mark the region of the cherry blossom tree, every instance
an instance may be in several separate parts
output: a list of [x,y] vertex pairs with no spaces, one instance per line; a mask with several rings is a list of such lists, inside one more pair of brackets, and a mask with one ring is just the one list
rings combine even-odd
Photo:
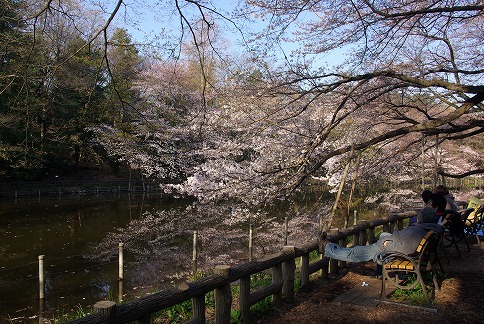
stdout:
[[[382,1],[337,1],[247,1],[252,5],[250,14],[265,18],[270,22],[265,33],[274,43],[289,39],[299,42],[302,47],[294,53],[294,61],[288,61],[282,82],[273,87],[271,91],[294,96],[311,104],[314,97],[330,95],[333,105],[333,120],[319,130],[319,137],[311,141],[302,159],[296,176],[288,187],[300,185],[301,181],[321,168],[331,158],[350,151],[352,145],[357,150],[386,145],[400,137],[404,137],[410,149],[410,143],[418,144],[420,136],[412,134],[423,132],[427,135],[441,134],[450,139],[457,134],[461,137],[471,136],[482,133],[482,101],[484,96],[482,82],[482,30],[483,8],[482,3],[470,1]],[[328,135],[351,119],[357,134],[352,141],[322,156],[317,156],[312,152],[324,142]],[[319,57],[343,47],[347,49],[348,57],[342,65],[333,70],[312,68],[304,57],[312,56],[315,63]],[[266,38],[261,35],[263,42],[268,43]]]
[[[105,125],[100,140],[110,153],[143,170],[147,175],[178,180],[166,188],[196,196],[202,200],[237,198],[257,204],[292,195],[314,179],[324,179],[335,185],[342,179],[342,170],[348,162],[360,156],[361,177],[387,176],[404,180],[422,169],[422,136],[425,140],[424,158],[434,159],[431,139],[437,134],[442,161],[451,148],[446,143],[465,143],[467,138],[482,136],[483,127],[482,42],[482,23],[484,7],[480,1],[458,0],[432,1],[371,1],[367,0],[275,1],[252,0],[239,3],[232,13],[225,12],[213,1],[166,1],[152,9],[167,10],[179,31],[173,35],[163,34],[171,48],[171,68],[161,68],[154,63],[132,86],[140,94],[128,105],[140,116],[131,121],[133,131],[126,133]],[[241,60],[228,60],[214,40],[214,27],[221,22],[232,26],[250,53]],[[113,1],[112,11],[106,12],[106,20],[86,42],[86,46],[102,35],[106,50],[109,46],[108,30],[123,10],[126,18],[136,9],[136,1]],[[481,170],[478,160],[471,158],[465,169],[439,169],[445,175],[467,174]],[[183,42],[191,42],[191,63],[197,62],[201,68],[197,70],[185,60]],[[196,90],[183,75],[196,71],[200,79]],[[271,61],[273,51],[285,48],[292,43],[295,50],[274,54],[283,61]],[[323,63],[337,55],[344,59],[339,65]],[[49,12],[55,5],[48,0],[40,12]],[[216,64],[223,68],[223,79],[217,78],[218,74]],[[477,144],[472,151],[478,153],[483,149]],[[265,30],[255,30],[263,24]]]
[[[251,21],[265,20],[267,28],[256,35],[252,49],[257,49],[252,66],[239,66],[226,75],[226,83],[217,89],[216,105],[202,107],[204,114],[194,115],[189,124],[201,131],[198,143],[190,148],[192,154],[203,158],[187,174],[187,180],[171,188],[205,199],[241,198],[258,203],[290,195],[314,177],[325,179],[336,184],[341,180],[341,172],[352,150],[361,156],[362,177],[378,176],[404,177],[420,171],[421,144],[423,134],[429,145],[431,136],[440,134],[439,142],[482,135],[482,39],[482,5],[471,1],[433,2],[429,1],[381,2],[342,1],[248,1],[238,9],[237,15]],[[216,7],[193,1],[177,2],[177,10],[183,26],[191,26],[184,11],[190,5],[208,27],[207,13],[216,14]],[[295,42],[301,46],[291,53],[285,53],[285,64],[268,63],[262,57],[284,42]],[[343,50],[348,54],[344,63],[338,66],[324,66],[321,59]],[[434,158],[429,146],[424,151],[428,160]],[[478,165],[470,163],[467,167],[477,169]]]

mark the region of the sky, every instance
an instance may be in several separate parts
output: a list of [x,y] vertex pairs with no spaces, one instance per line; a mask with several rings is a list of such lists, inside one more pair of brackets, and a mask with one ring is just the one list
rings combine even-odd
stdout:
[[[174,5],[175,1],[171,0],[125,0],[125,5],[120,10],[115,21],[117,25],[127,28],[128,32],[133,38],[135,42],[144,44],[152,42],[158,45],[168,47],[163,42],[180,33],[180,21]],[[243,39],[240,33],[230,21],[218,19],[219,27],[223,32],[223,37],[229,41],[231,51],[238,53],[246,52],[247,48],[243,44]],[[227,17],[232,17],[231,12],[239,1],[237,0],[219,0],[213,2],[217,5],[213,9]],[[287,42],[280,44],[280,48],[275,46],[274,49],[279,63],[284,61],[284,55],[281,48],[288,57],[292,51],[298,49],[301,45]],[[326,64],[335,65],[343,62],[344,56],[344,49],[319,58],[321,65]],[[261,31],[265,27],[265,23],[262,19],[254,18],[250,25],[243,25],[238,23],[237,27],[242,29],[244,33],[248,34],[252,31]],[[195,5],[187,3],[183,0],[179,0],[182,10],[186,13],[188,17],[200,16]],[[111,4],[109,8],[114,8],[116,0],[109,0]]]
[[[169,36],[173,36],[175,32],[179,33],[180,25],[180,18],[175,8],[173,0],[164,1],[150,0],[125,0],[126,5],[121,9],[115,22],[120,26],[126,27],[135,40],[139,42],[155,37],[164,32]],[[232,1],[220,1],[222,5],[218,5],[213,9],[229,17],[234,5],[237,1]],[[195,10],[196,6],[192,4],[183,6],[184,0],[179,1],[182,10],[187,16],[187,18],[199,17],[199,13]],[[233,31],[224,30],[229,38],[233,38],[239,36]],[[219,26],[227,30],[229,23],[225,23]],[[112,3],[111,8],[114,8],[114,2],[118,0],[110,0]],[[218,19],[219,23],[223,20]]]

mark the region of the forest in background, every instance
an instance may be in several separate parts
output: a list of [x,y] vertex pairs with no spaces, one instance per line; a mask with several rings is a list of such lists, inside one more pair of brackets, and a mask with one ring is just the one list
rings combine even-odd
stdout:
[[[464,178],[483,174],[484,30],[484,5],[478,1],[453,0],[439,1],[237,1],[229,11],[215,1],[161,1],[123,0],[100,3],[82,0],[32,1],[0,0],[0,178],[10,180],[42,180],[56,175],[73,176],[80,173],[127,175],[136,174],[165,183],[164,190],[195,196],[202,202],[234,198],[257,204],[288,198],[307,184],[322,181],[336,188],[345,176],[363,181],[382,180],[400,181],[442,177]],[[172,22],[151,35],[135,40],[128,30],[141,29],[144,9]],[[341,64],[323,63],[336,54]]]

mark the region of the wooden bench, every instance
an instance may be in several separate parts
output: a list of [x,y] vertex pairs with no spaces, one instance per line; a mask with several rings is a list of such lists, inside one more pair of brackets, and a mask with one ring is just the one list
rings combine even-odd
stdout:
[[430,304],[430,299],[422,275],[425,272],[431,272],[435,289],[439,289],[436,277],[436,273],[433,264],[438,263],[442,272],[443,270],[441,263],[438,257],[437,252],[440,240],[440,236],[433,231],[429,231],[421,241],[415,252],[410,255],[397,252],[389,252],[383,257],[382,274],[382,283],[381,288],[380,301],[388,301],[387,290],[387,285],[393,288],[398,288],[404,290],[409,290],[421,285],[427,304]]

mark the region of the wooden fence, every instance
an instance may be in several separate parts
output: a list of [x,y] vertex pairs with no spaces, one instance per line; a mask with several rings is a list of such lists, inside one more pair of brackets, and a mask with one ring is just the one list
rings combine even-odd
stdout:
[[[102,301],[95,304],[93,308],[93,314],[68,323],[150,323],[152,314],[186,301],[192,301],[192,318],[189,323],[205,323],[205,295],[214,290],[215,300],[214,323],[230,323],[230,316],[232,308],[232,298],[231,285],[238,284],[240,289],[239,300],[240,321],[244,323],[251,323],[250,307],[267,297],[272,296],[272,302],[275,307],[279,307],[285,302],[292,303],[295,297],[295,279],[298,274],[301,287],[308,287],[310,275],[319,271],[324,278],[331,273],[338,273],[339,266],[345,266],[341,261],[331,260],[325,257],[311,262],[308,254],[317,249],[317,242],[314,240],[303,247],[285,246],[281,252],[235,266],[223,265],[216,266],[213,275],[203,277],[195,281],[184,283],[175,288],[168,289],[130,302],[120,304],[110,301]],[[377,239],[375,232],[380,227],[382,231],[391,232],[396,229],[403,228],[404,220],[417,214],[414,212],[406,212],[371,221],[361,221],[352,227],[343,230],[331,229],[327,239],[346,247],[347,238],[352,238],[353,245],[364,245],[374,243]],[[272,279],[270,285],[251,291],[251,276],[271,269]],[[296,269],[296,258],[301,258],[300,267]]]
[[147,180],[116,180],[94,181],[59,181],[49,182],[8,182],[0,183],[0,198],[6,198],[13,197],[16,199],[20,197],[49,197],[56,196],[61,197],[87,195],[121,193],[140,194],[138,193],[149,194],[163,194],[159,182]]

